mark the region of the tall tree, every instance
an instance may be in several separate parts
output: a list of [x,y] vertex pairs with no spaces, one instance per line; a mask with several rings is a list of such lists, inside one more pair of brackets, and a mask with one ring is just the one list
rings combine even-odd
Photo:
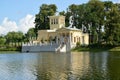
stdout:
[[90,9],[90,13],[87,15],[89,15],[89,19],[87,19],[91,22],[89,23],[92,23],[91,29],[93,37],[93,42],[96,43],[101,41],[101,33],[102,27],[104,24],[104,6],[103,2],[102,2],[98,0],[90,0],[88,3],[88,5]]
[[51,5],[43,4],[42,5],[40,8],[40,10],[38,14],[36,14],[35,23],[35,27],[36,35],[38,30],[43,30],[51,28],[49,26],[49,18],[48,20],[49,16],[55,15],[56,11],[57,13],[57,8],[55,4],[49,4]]
[[105,30],[106,34],[106,40],[107,44],[114,45],[120,45],[120,14],[119,16],[120,12],[119,5],[118,4],[114,4],[109,2],[104,3],[106,4],[106,10],[107,8],[106,15],[107,13],[106,18]]
[[10,43],[15,44],[16,47],[16,43],[22,42],[23,38],[23,36],[24,36],[22,32],[17,32],[11,31],[13,32],[8,32],[6,36],[5,35],[6,41],[9,45]]
[[28,34],[26,34],[28,39],[36,39],[35,28],[30,28],[27,33]]
[[3,36],[0,36],[0,46],[3,46],[5,44],[6,40]]

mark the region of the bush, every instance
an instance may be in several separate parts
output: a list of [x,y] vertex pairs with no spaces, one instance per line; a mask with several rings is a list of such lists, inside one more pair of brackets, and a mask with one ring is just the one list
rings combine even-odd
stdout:
[[78,43],[77,41],[76,46],[76,47],[80,47],[81,46],[79,41]]

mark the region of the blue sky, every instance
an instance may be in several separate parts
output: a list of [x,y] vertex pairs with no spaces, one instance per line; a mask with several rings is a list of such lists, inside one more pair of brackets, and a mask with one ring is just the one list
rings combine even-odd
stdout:
[[66,9],[69,5],[73,3],[75,4],[79,4],[87,2],[89,0],[82,0],[84,1],[80,0],[1,0],[0,3],[0,11],[1,9],[0,14],[0,24],[1,22],[4,18],[5,17],[7,17],[11,19],[12,20],[18,21],[19,19],[27,15],[28,14],[36,15],[34,14],[38,13],[39,9],[40,5],[41,7],[41,4],[45,3],[46,4],[56,4],[57,8],[58,6],[58,11],[66,10]]
[[[28,24],[32,24],[30,22],[34,21],[34,15],[38,13],[39,12],[39,8],[43,3],[48,4],[56,4],[56,5],[58,9],[58,11],[62,11],[67,9],[70,4],[80,4],[88,2],[88,0],[1,0],[0,3],[0,11],[1,9],[0,14],[0,34],[2,34],[5,30],[9,31],[11,31],[9,30],[13,28],[8,28],[8,27],[15,26],[17,31],[21,29],[17,29],[17,27],[24,26],[23,28],[24,29],[24,27],[27,26],[34,26],[33,24],[31,25]],[[119,2],[119,0],[115,0],[112,2]],[[21,30],[21,31],[27,32],[26,31],[28,30],[24,31],[26,30]],[[25,28],[26,29],[31,28],[29,27],[27,28]],[[6,29],[7,27],[8,29]],[[25,23],[22,23],[23,22]]]

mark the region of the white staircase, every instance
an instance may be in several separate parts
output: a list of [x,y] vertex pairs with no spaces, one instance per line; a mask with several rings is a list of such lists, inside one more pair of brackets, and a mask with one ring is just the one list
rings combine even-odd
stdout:
[[65,44],[60,44],[60,45],[56,50],[56,52],[67,52],[71,50],[70,47],[71,46],[67,43]]

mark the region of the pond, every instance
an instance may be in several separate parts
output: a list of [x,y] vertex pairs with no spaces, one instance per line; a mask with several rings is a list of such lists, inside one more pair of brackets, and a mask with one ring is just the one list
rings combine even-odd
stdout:
[[120,52],[100,52],[96,53],[90,52],[80,52],[62,53],[47,52],[33,53],[20,53],[14,54],[11,52],[8,53],[10,54],[0,54],[0,80],[120,80]]

